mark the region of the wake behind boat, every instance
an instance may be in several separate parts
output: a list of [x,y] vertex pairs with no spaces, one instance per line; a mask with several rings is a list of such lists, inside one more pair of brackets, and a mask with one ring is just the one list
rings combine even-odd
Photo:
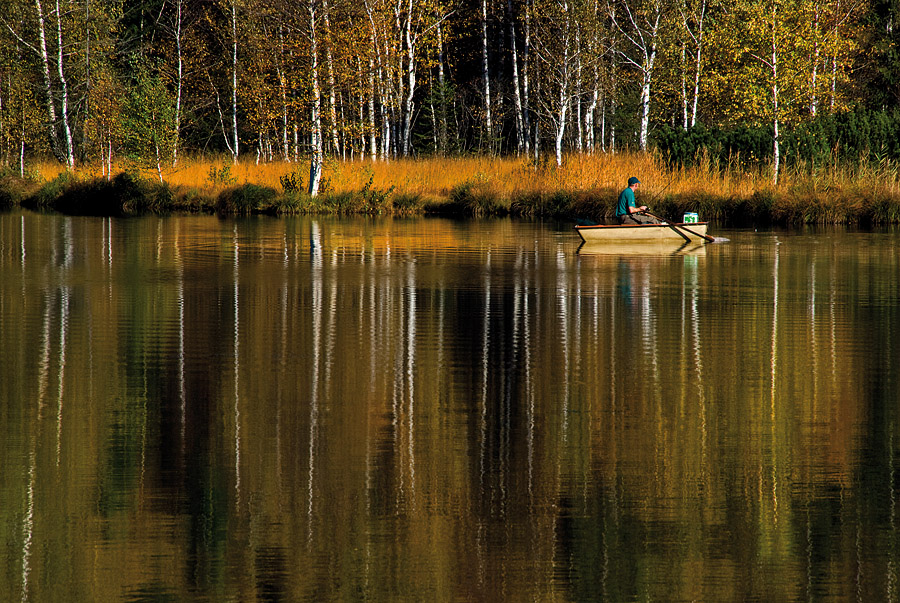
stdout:
[[585,243],[626,241],[635,243],[642,242],[660,242],[664,241],[701,243],[712,239],[707,234],[708,222],[693,222],[691,223],[631,224],[615,225],[576,225],[575,229]]

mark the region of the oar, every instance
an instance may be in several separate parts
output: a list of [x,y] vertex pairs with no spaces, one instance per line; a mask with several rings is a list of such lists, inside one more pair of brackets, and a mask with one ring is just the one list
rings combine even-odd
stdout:
[[639,212],[657,219],[660,223],[665,225],[669,227],[675,232],[681,236],[685,241],[687,243],[691,242],[691,238],[672,224],[670,221],[664,220],[658,216],[656,216],[648,211],[647,210]]
[[662,222],[666,222],[672,229],[676,231],[688,240],[690,240],[680,229],[682,229],[690,234],[704,239],[709,242],[715,242],[714,237],[696,232],[682,225],[676,227],[670,220],[666,220],[647,211],[643,213],[659,220]]

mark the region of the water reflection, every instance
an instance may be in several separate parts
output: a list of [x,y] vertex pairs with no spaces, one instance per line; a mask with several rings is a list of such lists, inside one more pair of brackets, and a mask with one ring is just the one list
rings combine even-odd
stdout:
[[500,221],[159,218],[121,220],[9,214],[0,216],[0,425],[4,463],[0,484],[7,575],[0,583],[4,600],[138,600],[152,598],[220,600],[469,599],[897,599],[898,543],[896,525],[897,345],[900,257],[894,238],[880,233],[730,233],[730,243],[678,250],[578,249],[576,236],[548,225]]

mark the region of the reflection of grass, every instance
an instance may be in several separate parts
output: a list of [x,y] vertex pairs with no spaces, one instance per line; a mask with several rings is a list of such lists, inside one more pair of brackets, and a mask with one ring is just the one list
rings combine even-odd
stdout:
[[[769,167],[745,168],[738,157],[722,165],[704,156],[692,167],[669,168],[657,153],[621,153],[568,156],[562,167],[523,158],[434,158],[380,162],[326,162],[321,195],[314,199],[305,194],[308,165],[283,162],[233,164],[225,159],[187,158],[163,174],[177,208],[192,207],[199,209],[214,207],[226,212],[267,211],[271,213],[388,213],[451,212],[478,215],[503,214],[609,217],[616,197],[630,175],[636,175],[643,181],[637,199],[659,214],[674,217],[685,211],[698,211],[703,219],[792,223],[900,222],[900,165],[890,160],[821,166],[799,164],[783,170],[778,187],[773,185]],[[51,183],[62,170],[57,164],[46,163],[31,168],[38,178]],[[78,170],[78,180],[100,177],[99,171],[89,166]]]

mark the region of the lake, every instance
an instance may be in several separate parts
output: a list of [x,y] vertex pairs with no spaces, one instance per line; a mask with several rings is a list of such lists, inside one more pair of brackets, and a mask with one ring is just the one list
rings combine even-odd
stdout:
[[0,524],[3,538],[0,599],[9,601],[332,601],[900,600],[900,470],[900,230],[723,230],[710,225],[720,242],[694,247],[582,247],[570,224],[505,219],[229,218],[190,216],[107,219],[12,212],[0,215]]

